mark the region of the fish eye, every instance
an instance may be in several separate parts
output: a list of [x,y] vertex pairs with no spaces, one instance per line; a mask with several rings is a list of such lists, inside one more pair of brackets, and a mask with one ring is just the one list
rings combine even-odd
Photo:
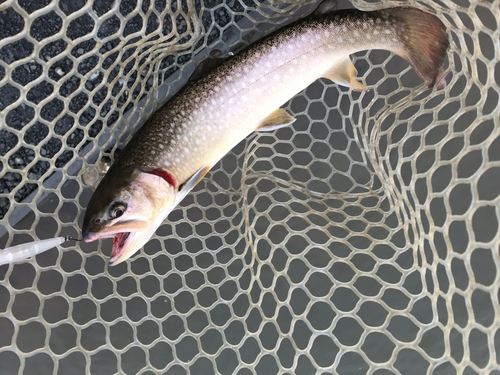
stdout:
[[110,216],[113,218],[118,218],[122,216],[126,209],[126,207],[123,203],[119,202],[114,202],[114,204],[112,204],[109,210]]

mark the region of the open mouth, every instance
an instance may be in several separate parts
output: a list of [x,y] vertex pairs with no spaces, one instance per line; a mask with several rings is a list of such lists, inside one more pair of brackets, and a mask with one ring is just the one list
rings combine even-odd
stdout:
[[124,246],[127,239],[130,235],[130,232],[123,232],[121,233],[116,233],[114,236],[113,248],[116,249],[114,248],[122,249]]
[[113,265],[122,255],[124,251],[127,241],[130,236],[131,232],[122,232],[118,233],[115,233],[113,239],[114,237],[113,244],[113,248],[110,260],[110,265]]
[[[100,239],[109,238],[113,238],[113,247],[109,263],[111,265],[117,264],[128,258],[133,252],[131,248],[131,241],[135,240],[137,236],[142,237],[142,233],[148,230],[149,224],[143,220],[130,220],[119,223],[117,223],[109,227],[90,227],[95,231],[83,230],[83,235],[85,242],[92,242]],[[126,252],[130,252],[129,256],[124,256]]]

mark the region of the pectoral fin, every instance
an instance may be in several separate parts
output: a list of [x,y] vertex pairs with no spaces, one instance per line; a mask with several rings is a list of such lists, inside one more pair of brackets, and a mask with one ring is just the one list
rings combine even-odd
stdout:
[[269,115],[256,129],[256,131],[272,131],[292,124],[296,119],[284,110],[280,108]]
[[349,57],[347,57],[336,64],[327,71],[323,76],[325,78],[332,80],[332,81],[344,86],[349,87],[353,90],[357,91],[361,91],[364,89],[364,85],[357,80],[357,71]]
[[194,187],[197,183],[201,181],[201,180],[211,168],[211,166],[205,166],[199,170],[194,174],[184,183],[180,186],[176,197],[175,206],[182,201],[185,197]]

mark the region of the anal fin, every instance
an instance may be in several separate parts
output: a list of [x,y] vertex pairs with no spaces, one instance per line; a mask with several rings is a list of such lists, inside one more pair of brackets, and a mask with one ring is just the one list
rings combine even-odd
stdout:
[[357,71],[355,67],[349,57],[347,57],[340,61],[330,68],[323,76],[324,77],[343,86],[349,87],[353,90],[358,91],[364,90],[364,85],[357,80]]
[[280,108],[272,113],[262,121],[256,129],[256,131],[272,131],[290,125],[297,120],[284,110]]

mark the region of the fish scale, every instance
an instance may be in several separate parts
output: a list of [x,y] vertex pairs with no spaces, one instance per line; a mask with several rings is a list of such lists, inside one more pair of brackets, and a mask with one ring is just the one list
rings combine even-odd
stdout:
[[[431,85],[442,87],[446,84],[441,78],[441,68],[448,45],[448,38],[443,24],[438,18],[415,9],[396,8],[374,12],[348,10],[309,18],[276,33],[229,60],[198,81],[187,86],[149,119],[127,145],[101,182],[89,203],[84,220],[83,233],[86,241],[112,236],[125,240],[115,242],[110,262],[116,264],[126,259],[143,246],[172,209],[179,203],[213,165],[242,140],[255,130],[270,131],[292,124],[295,119],[279,107],[322,76],[357,91],[365,88],[356,78],[356,70],[349,57],[353,53],[368,49],[385,49],[398,54],[407,60],[421,77]],[[117,206],[123,217],[112,214]]]
[[[250,134],[268,115],[321,76],[340,59],[350,54],[369,48],[395,49],[399,47],[398,26],[401,30],[405,27],[400,23],[390,24],[390,14],[382,12],[371,14],[350,10],[347,17],[331,16],[327,19],[306,21],[273,36],[254,46],[239,56],[232,58],[200,81],[185,88],[169,103],[156,112],[138,133],[136,137],[125,150],[123,159],[117,165],[137,165],[149,168],[167,170],[179,181],[184,182],[203,165],[213,165],[236,144]],[[374,35],[384,35],[375,45],[358,31],[359,27]],[[350,37],[344,36],[351,31]]]

